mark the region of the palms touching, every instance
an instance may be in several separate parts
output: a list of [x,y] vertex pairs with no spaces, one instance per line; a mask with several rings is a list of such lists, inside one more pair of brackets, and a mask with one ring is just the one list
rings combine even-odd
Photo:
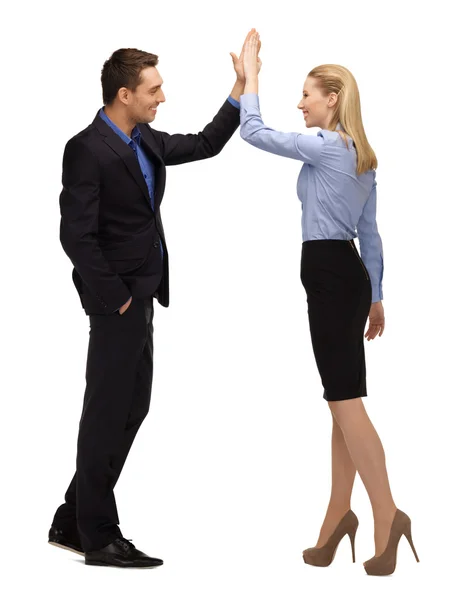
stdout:
[[244,81],[248,75],[246,71],[246,67],[244,59],[246,49],[249,48],[248,44],[252,39],[251,46],[251,54],[250,63],[255,63],[257,70],[255,73],[256,75],[260,70],[262,63],[258,56],[261,45],[259,37],[255,29],[252,29],[247,35],[239,57],[238,57],[232,52],[231,54],[235,71],[237,75],[238,80]]

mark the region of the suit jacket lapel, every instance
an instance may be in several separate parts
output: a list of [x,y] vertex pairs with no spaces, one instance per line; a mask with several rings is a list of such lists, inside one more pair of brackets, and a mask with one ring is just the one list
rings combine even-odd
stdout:
[[154,164],[155,170],[154,206],[155,211],[159,208],[164,193],[166,177],[166,171],[164,163],[159,151],[156,145],[151,131],[149,126],[145,124],[138,124],[138,127],[141,133],[144,146]]
[[151,207],[149,192],[136,155],[132,149],[106,124],[97,113],[93,123],[103,137],[104,141],[108,145],[118,154],[141,189],[146,200]]

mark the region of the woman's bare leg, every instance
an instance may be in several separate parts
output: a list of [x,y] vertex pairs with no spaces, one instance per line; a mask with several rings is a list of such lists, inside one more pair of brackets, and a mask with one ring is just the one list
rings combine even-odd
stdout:
[[351,458],[342,432],[334,416],[332,414],[332,438],[331,442],[332,466],[332,477],[331,494],[329,503],[325,518],[320,532],[316,547],[320,547],[324,545],[342,518],[350,508],[351,495],[356,474],[356,468]]
[[391,493],[386,466],[384,450],[380,439],[365,409],[361,397],[342,401],[332,401],[328,403],[334,417],[341,429],[350,456],[361,478],[370,498],[374,519],[375,556],[380,555],[385,549],[388,542],[390,529],[397,509]]

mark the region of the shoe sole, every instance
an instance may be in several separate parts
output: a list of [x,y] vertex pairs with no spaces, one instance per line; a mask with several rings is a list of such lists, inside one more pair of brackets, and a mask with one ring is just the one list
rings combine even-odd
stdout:
[[162,566],[162,565],[140,566],[132,567],[134,566],[122,565],[114,565],[110,564],[100,561],[95,561],[86,559],[85,562],[86,565],[95,566],[99,566],[115,568],[119,568],[140,569],[148,569],[157,568],[158,566]]
[[84,552],[83,551],[79,551],[68,546],[61,544],[57,542],[52,541],[48,541],[49,544],[62,549],[70,551],[81,556],[84,556]]

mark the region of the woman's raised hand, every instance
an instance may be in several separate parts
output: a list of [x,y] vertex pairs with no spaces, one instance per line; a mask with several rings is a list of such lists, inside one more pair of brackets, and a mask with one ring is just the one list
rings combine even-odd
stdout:
[[254,28],[247,36],[243,49],[243,62],[245,78],[256,77],[260,71],[262,63],[258,55],[261,45],[259,33]]
[[258,57],[258,53],[260,49],[261,45],[259,35],[253,27],[247,35],[244,43],[239,58],[233,52],[229,54],[231,54],[235,71],[237,75],[237,79],[242,82],[244,82],[246,78],[244,66],[244,52],[247,44],[253,35],[257,35],[257,44],[256,61],[257,69],[256,74],[259,72],[262,64]]

